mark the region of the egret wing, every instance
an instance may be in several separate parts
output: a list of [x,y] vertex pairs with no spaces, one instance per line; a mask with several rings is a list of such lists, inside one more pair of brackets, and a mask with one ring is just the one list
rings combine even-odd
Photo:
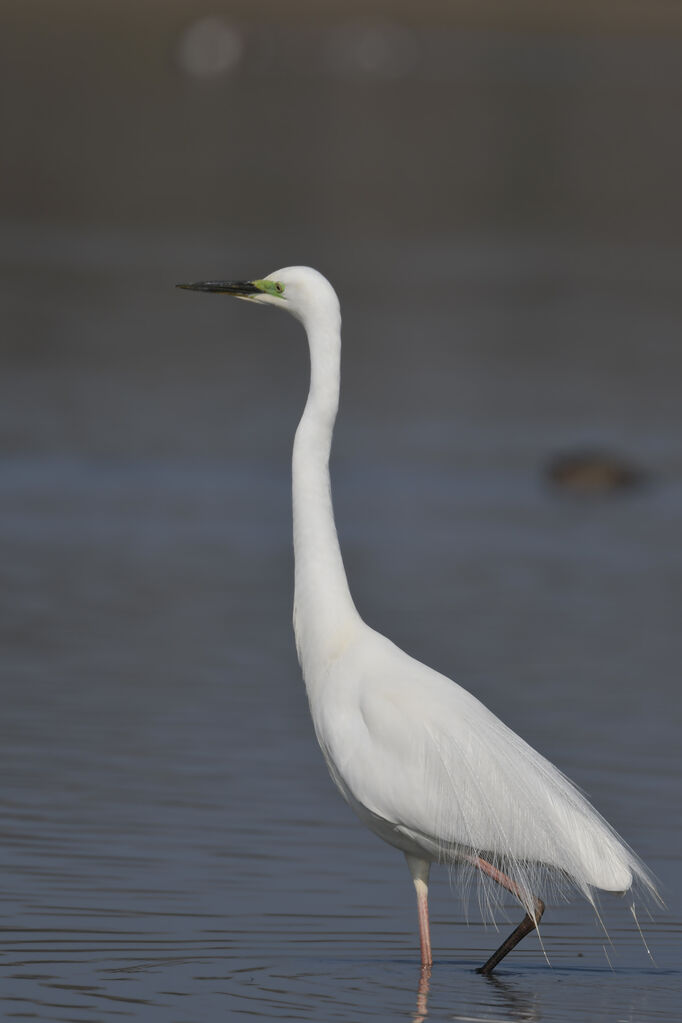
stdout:
[[643,865],[579,791],[559,770],[531,747],[462,687],[407,655],[375,632],[376,638],[350,653],[343,667],[344,684],[324,703],[336,723],[319,738],[331,771],[343,794],[371,827],[388,840],[409,852],[409,842],[431,859],[452,862],[470,861],[478,855],[494,860],[530,897],[544,886],[548,872],[555,879],[567,878],[589,898],[591,886],[615,891],[630,888],[634,874],[651,890],[653,885]]

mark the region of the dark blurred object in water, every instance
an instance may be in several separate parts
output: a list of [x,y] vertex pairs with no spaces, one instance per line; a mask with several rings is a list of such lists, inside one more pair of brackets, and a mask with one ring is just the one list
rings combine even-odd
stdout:
[[580,449],[558,454],[550,459],[545,470],[546,477],[555,488],[581,495],[588,495],[618,492],[638,487],[644,483],[646,477],[644,472],[624,458],[609,452],[597,450]]

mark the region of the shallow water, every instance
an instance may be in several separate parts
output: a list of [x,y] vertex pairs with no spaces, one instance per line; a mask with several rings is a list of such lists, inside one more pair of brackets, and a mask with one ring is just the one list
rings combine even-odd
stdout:
[[[555,248],[537,240],[476,239],[404,253],[319,251],[321,264],[339,283],[345,310],[344,392],[333,465],[337,514],[353,590],[364,617],[414,654],[456,677],[574,778],[660,877],[669,911],[640,916],[652,962],[622,899],[601,900],[609,942],[588,905],[550,905],[541,932],[549,967],[533,935],[487,980],[472,972],[500,941],[472,899],[468,909],[437,870],[431,899],[436,963],[427,990],[419,975],[412,889],[402,857],[360,827],[332,788],[312,734],[290,631],[291,575],[288,448],[305,392],[305,350],[298,328],[269,312],[173,292],[172,282],[216,265],[255,273],[259,241],[221,246],[181,237],[164,246],[142,237],[30,234],[9,230],[11,321],[2,382],[0,499],[3,641],[1,1010],[4,1017],[83,1022],[119,1018],[186,1022],[243,1016],[321,1020],[544,1020],[677,1020],[682,939],[679,722],[680,600],[680,288],[670,253]],[[550,492],[542,468],[553,452],[582,444],[613,446],[649,471],[649,485],[631,493],[582,499]],[[49,270],[44,303],[36,310],[32,289],[36,264]],[[434,291],[434,267],[447,267],[456,294]]]

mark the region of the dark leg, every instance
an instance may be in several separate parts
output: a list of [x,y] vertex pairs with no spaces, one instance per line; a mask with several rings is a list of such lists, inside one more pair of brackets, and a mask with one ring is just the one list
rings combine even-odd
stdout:
[[[544,902],[540,898],[535,898],[534,911],[533,917],[526,913],[521,923],[493,954],[482,967],[478,968],[477,972],[488,976],[504,957],[531,931],[537,928],[545,908]],[[505,874],[480,857],[471,860],[475,866],[520,899],[520,892],[516,883]]]

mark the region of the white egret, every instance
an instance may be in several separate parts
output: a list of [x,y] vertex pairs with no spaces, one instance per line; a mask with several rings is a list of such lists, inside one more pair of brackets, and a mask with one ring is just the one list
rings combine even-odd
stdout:
[[427,902],[429,873],[432,862],[461,866],[489,879],[515,896],[525,911],[524,920],[478,971],[488,975],[523,936],[537,927],[545,907],[540,895],[547,884],[576,889],[592,902],[594,889],[625,893],[636,881],[656,898],[654,882],[642,863],[569,780],[459,685],[406,654],[362,621],[350,594],[335,527],[328,464],[340,386],[341,317],[337,295],[327,279],[309,267],[288,267],[255,281],[211,281],[178,285],[192,290],[227,294],[287,310],[302,322],[308,337],[311,367],[309,396],[295,436],[292,468],[295,569],[294,632],[316,735],[334,783],[364,824],[405,855],[417,894],[422,966],[429,969],[432,962]]

